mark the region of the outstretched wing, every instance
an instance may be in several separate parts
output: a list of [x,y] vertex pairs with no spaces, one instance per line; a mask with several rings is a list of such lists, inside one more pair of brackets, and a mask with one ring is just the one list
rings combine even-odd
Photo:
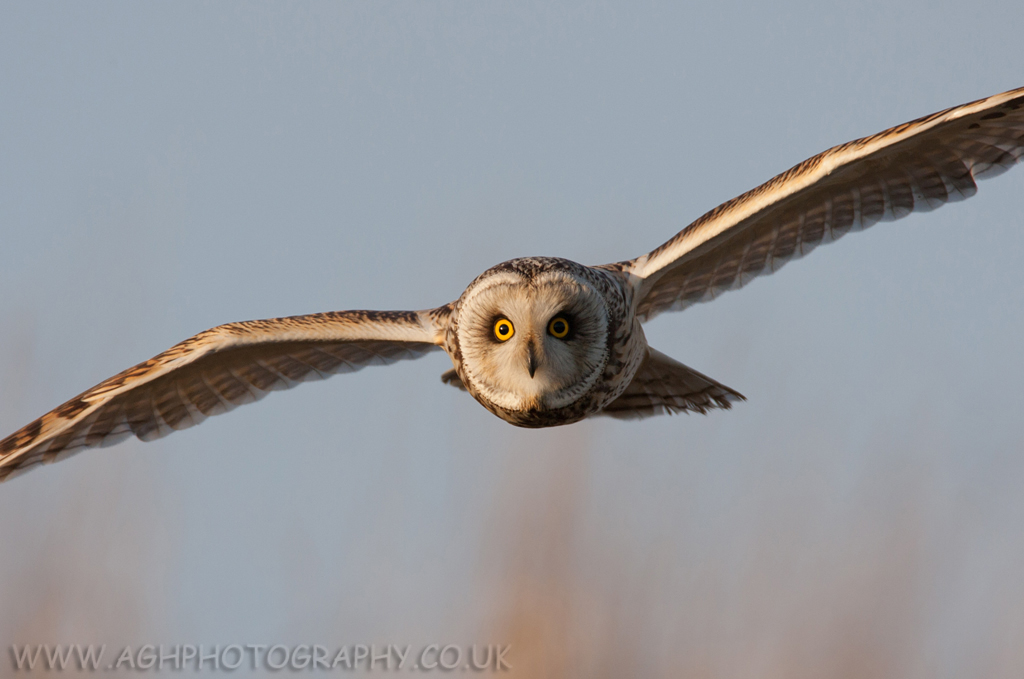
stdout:
[[271,391],[290,388],[298,383],[420,356],[441,346],[450,307],[420,312],[344,311],[226,324],[195,335],[151,359],[111,377],[0,441],[0,482],[39,464],[54,462],[87,447],[108,446],[134,434],[145,442],[200,423],[207,417],[259,399]]
[[638,288],[638,316],[645,321],[664,311],[681,310],[694,303],[708,301],[725,290],[738,289],[757,276],[774,272],[788,261],[806,254],[819,245],[882,221],[899,219],[913,211],[925,211],[972,196],[976,191],[975,180],[999,175],[1024,157],[1024,88],[1020,88],[947,110],[833,148],[807,160],[758,187],[711,210],[648,255],[603,267],[634,275]]

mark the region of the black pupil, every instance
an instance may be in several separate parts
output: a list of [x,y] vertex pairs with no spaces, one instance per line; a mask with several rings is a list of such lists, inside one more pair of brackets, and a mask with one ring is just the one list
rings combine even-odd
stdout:
[[509,326],[507,324],[503,323],[501,324],[500,324],[498,329],[500,335],[504,335],[508,334],[509,330]]
[[565,332],[566,326],[564,321],[559,320],[554,322],[553,328],[555,333],[558,334]]

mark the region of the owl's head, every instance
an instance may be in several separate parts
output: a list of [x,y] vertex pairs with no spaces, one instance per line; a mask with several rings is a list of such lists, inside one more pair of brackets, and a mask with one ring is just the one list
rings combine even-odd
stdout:
[[608,359],[608,335],[609,315],[605,300],[584,267],[569,261],[550,258],[529,258],[506,262],[483,273],[460,298],[457,332],[462,358],[461,375],[471,393],[506,411],[549,411],[569,406],[589,391],[599,378]]

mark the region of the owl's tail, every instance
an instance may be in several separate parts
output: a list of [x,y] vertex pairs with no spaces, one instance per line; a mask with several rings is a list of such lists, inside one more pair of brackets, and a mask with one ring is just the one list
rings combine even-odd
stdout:
[[622,419],[636,419],[658,415],[692,411],[704,414],[711,408],[730,409],[733,402],[747,400],[742,394],[696,371],[653,349],[649,349],[649,354],[625,391],[598,414],[606,415]]

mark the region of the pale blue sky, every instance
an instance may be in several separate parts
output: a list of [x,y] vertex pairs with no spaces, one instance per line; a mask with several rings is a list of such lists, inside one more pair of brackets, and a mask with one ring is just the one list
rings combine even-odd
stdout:
[[[162,440],[89,452],[0,486],[0,645],[19,643],[512,643],[520,677],[535,667],[562,667],[561,676],[622,676],[621,667],[650,676],[826,676],[858,660],[874,675],[909,677],[1018,676],[1024,667],[1024,463],[1022,321],[1024,294],[1024,169],[983,183],[975,199],[847,238],[711,304],[660,317],[646,328],[650,344],[747,395],[731,412],[630,422],[592,421],[546,432],[514,429],[438,379],[450,365],[442,355],[302,386]],[[1024,84],[1019,2],[870,2],[857,3],[304,3],[3,3],[0,17],[0,436],[97,382],[205,328],[229,321],[348,308],[428,308],[450,301],[484,268],[518,255],[555,255],[593,264],[632,257],[655,247],[701,213],[827,147],[957,104]]]

